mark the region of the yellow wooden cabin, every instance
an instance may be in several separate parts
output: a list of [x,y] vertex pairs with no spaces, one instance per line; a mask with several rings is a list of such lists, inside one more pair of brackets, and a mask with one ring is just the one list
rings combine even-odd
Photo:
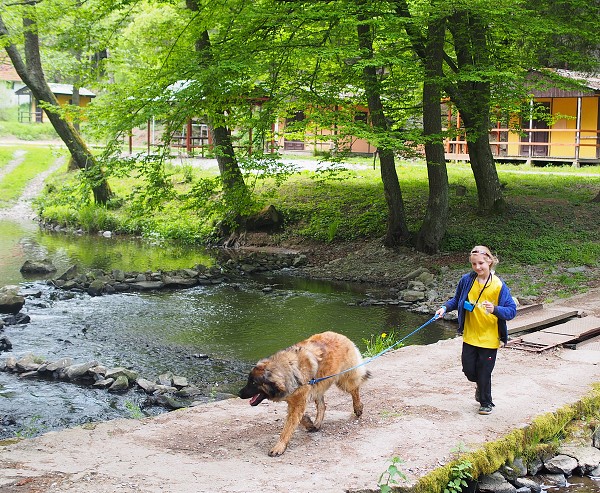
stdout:
[[[19,122],[35,122],[40,123],[45,121],[45,113],[39,105],[38,101],[33,97],[29,88],[26,86],[14,91],[18,98],[25,97],[24,103],[19,99],[19,110],[18,114]],[[48,83],[60,106],[72,104],[73,92],[73,86],[69,84]],[[79,88],[79,107],[86,107],[96,95],[92,92],[84,88]]]
[[[547,84],[543,89],[531,88],[531,99],[527,102],[532,108],[542,105],[550,116],[550,125],[547,118],[537,118],[533,116],[515,121],[513,116],[510,127],[500,122],[490,130],[490,145],[496,160],[501,161],[552,163],[570,163],[574,165],[600,163],[600,77],[564,70],[554,70],[556,74],[582,83],[582,87],[569,89]],[[454,130],[457,136],[445,142],[447,160],[468,160],[468,149],[459,114],[450,106],[446,106],[447,114],[447,128]],[[543,73],[533,72],[533,77],[543,77]]]

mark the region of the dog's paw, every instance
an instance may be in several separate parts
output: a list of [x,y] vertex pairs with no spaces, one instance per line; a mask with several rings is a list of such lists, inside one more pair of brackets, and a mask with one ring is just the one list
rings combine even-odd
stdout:
[[309,416],[305,414],[302,418],[301,421],[302,426],[304,426],[306,430],[310,432],[315,431],[319,428],[315,427],[315,426],[312,420]]
[[281,456],[285,451],[287,447],[287,445],[280,442],[278,442],[270,451],[268,454],[270,457],[274,457]]

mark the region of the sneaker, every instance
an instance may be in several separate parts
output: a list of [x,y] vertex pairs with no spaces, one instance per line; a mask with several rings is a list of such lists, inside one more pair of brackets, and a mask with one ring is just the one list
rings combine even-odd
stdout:
[[480,391],[479,386],[477,386],[475,392],[475,400],[478,402],[480,402]]
[[481,415],[488,415],[492,413],[492,409],[493,409],[491,405],[482,405],[479,409],[478,413]]

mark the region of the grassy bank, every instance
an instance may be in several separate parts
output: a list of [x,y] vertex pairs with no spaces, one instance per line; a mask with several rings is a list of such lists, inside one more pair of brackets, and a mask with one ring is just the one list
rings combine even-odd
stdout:
[[[479,243],[491,244],[506,257],[522,263],[567,262],[576,265],[597,265],[600,254],[599,204],[591,201],[600,190],[600,171],[599,167],[534,169],[512,166],[499,166],[499,174],[510,209],[506,215],[495,217],[484,217],[477,214],[477,194],[471,170],[467,165],[451,164],[448,168],[450,187],[450,216],[447,233],[442,244],[443,252],[462,252]],[[84,203],[75,198],[78,186],[76,175],[64,173],[55,176],[38,204],[41,213],[46,219],[69,226],[81,226],[90,231],[109,229],[127,233],[181,240],[188,243],[201,243],[211,238],[220,219],[218,207],[207,208],[199,197],[200,179],[214,177],[216,171],[185,165],[168,165],[167,178],[173,188],[164,192],[142,193],[146,186],[139,177],[112,178],[110,183],[117,197],[111,206],[103,208]],[[272,178],[256,184],[257,208],[271,203],[285,216],[285,229],[274,237],[275,241],[312,240],[329,243],[384,236],[386,220],[386,207],[379,171],[373,168],[371,160],[363,160],[364,168],[330,176],[305,171],[292,175],[278,187]],[[417,231],[425,211],[428,191],[426,166],[419,162],[400,162],[397,167],[410,229]],[[456,193],[459,188],[467,192],[463,195]]]

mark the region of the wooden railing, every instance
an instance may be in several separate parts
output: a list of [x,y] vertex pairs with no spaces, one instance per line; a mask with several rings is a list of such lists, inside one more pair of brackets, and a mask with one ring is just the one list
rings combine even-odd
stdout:
[[[508,141],[509,134],[515,135],[515,131],[507,128],[495,128],[490,130],[490,145],[495,156],[509,158],[540,158],[576,160],[583,159],[600,159],[600,131],[584,129],[521,129],[520,133],[525,136],[518,141]],[[468,143],[464,136],[444,141],[446,153],[457,156],[468,156]],[[561,133],[573,133],[573,141],[552,142],[552,136]],[[595,158],[584,158],[580,156],[582,148],[590,147],[596,148]],[[548,134],[548,141],[535,141],[535,134]],[[565,153],[553,152],[557,148],[571,148],[572,152]],[[513,149],[518,149],[517,153],[509,153],[509,146]]]

